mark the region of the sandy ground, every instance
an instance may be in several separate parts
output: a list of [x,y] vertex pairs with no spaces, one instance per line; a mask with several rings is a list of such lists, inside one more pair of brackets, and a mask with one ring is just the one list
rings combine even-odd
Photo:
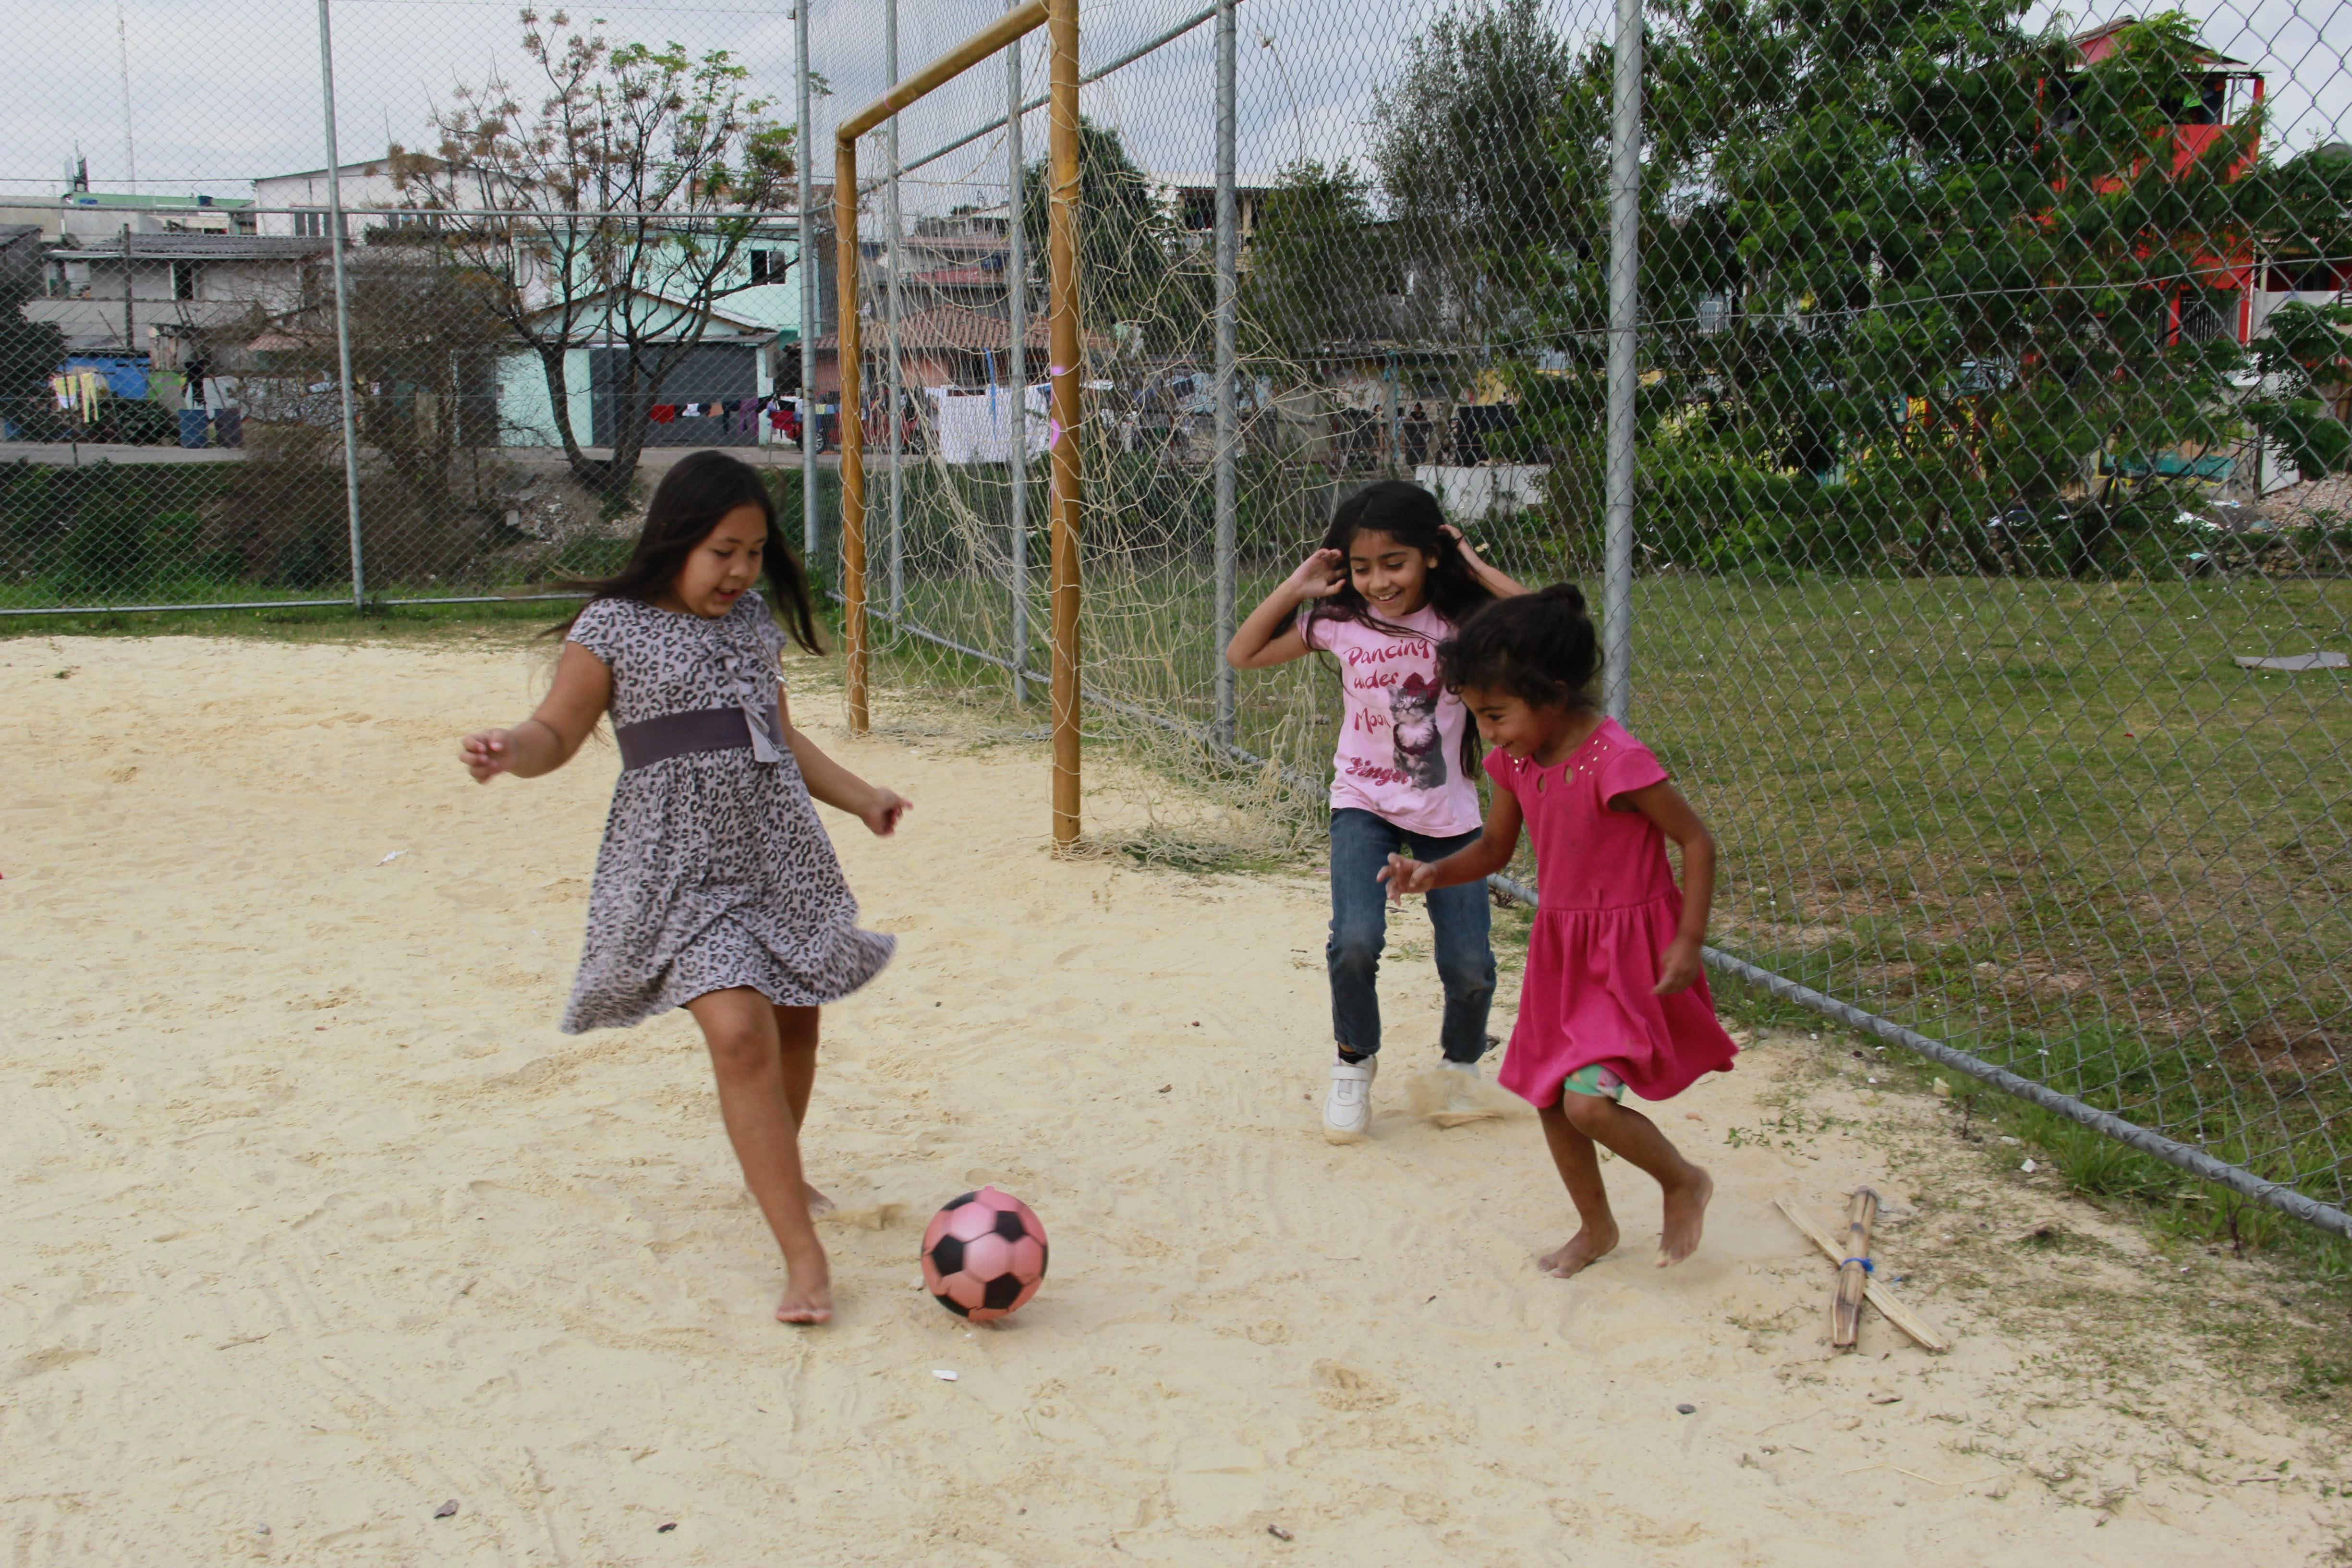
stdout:
[[[2096,1302],[2016,1326],[1993,1303],[2083,1273],[2172,1275],[2141,1243],[2077,1218],[2088,1253],[2026,1275],[2001,1238],[2058,1200],[1909,1165],[1866,1132],[1880,1091],[1841,1079],[1790,1100],[1824,1048],[1790,1035],[1659,1113],[1720,1183],[1705,1251],[1665,1273],[1635,1244],[1570,1284],[1532,1271],[1569,1219],[1528,1113],[1442,1130],[1410,1111],[1412,1071],[1435,1060],[1433,989],[1417,963],[1391,967],[1391,1058],[1370,1142],[1327,1147],[1312,1103],[1325,1058],[1319,886],[1305,878],[1190,878],[1048,857],[1037,749],[972,750],[939,736],[847,742],[821,696],[803,698],[803,722],[919,805],[897,842],[833,819],[870,924],[902,935],[896,966],[829,1016],[810,1160],[845,1213],[829,1227],[841,1317],[812,1332],[769,1321],[781,1274],[724,1142],[698,1042],[682,1014],[628,1033],[557,1034],[614,761],[606,749],[550,781],[475,788],[451,755],[460,728],[524,712],[538,667],[512,651],[47,639],[0,643],[0,1487],[10,1563],[1244,1563],[2122,1564],[2331,1562],[2347,1537],[2339,1462],[2318,1425]],[[916,1289],[919,1225],[938,1202],[989,1180],[1025,1196],[1052,1228],[1054,1271],[1035,1302],[1003,1330],[973,1331]],[[1956,1347],[1931,1358],[1873,1316],[1856,1356],[1825,1356],[1826,1268],[1769,1205],[1792,1192],[1824,1217],[1864,1178],[1897,1200],[1881,1254]],[[1634,1237],[1654,1233],[1655,1192],[1612,1165]],[[2152,1334],[2150,1357],[2101,1355]]]

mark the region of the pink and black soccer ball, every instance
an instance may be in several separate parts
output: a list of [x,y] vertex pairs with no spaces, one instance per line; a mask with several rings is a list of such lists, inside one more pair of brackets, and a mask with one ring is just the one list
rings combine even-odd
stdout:
[[955,1197],[940,1210],[924,1233],[921,1261],[926,1284],[941,1307],[977,1322],[1005,1317],[1030,1300],[1046,1272],[1048,1248],[1045,1229],[1035,1214],[1022,1201],[992,1186]]

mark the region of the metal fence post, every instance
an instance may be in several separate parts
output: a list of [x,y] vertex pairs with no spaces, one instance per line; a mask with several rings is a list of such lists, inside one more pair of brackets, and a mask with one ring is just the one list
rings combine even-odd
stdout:
[[1643,0],[1618,0],[1615,24],[1610,207],[1609,307],[1603,605],[1604,700],[1608,714],[1622,721],[1630,707],[1633,642],[1631,590],[1635,479],[1635,415],[1638,388],[1638,293],[1643,48]]
[[1382,402],[1383,438],[1387,452],[1387,467],[1391,477],[1410,479],[1412,475],[1405,469],[1399,403],[1399,368],[1395,355],[1392,352],[1383,368],[1382,382]]
[[[1006,270],[1010,342],[1008,362],[1013,437],[1009,456],[1011,488],[1010,593],[1011,596],[1010,661],[1014,701],[1024,704],[1029,700],[1026,658],[1028,648],[1028,559],[1026,437],[1027,434],[1025,338],[1027,316],[1023,109],[1024,76],[1022,42],[1016,38],[1007,47],[1008,100],[1006,156],[1008,171],[1008,225]],[[1008,10],[1020,0],[1007,0]]]
[[1214,575],[1215,736],[1223,746],[1234,746],[1236,732],[1236,672],[1223,656],[1234,633],[1237,548],[1235,449],[1236,441],[1237,273],[1239,243],[1236,188],[1236,0],[1219,0],[1215,33],[1216,98],[1214,246],[1215,286],[1213,442],[1214,446]]
[[[888,616],[895,627],[904,616],[903,453],[902,379],[899,331],[902,297],[900,288],[902,217],[899,184],[899,120],[894,113],[887,122],[885,141],[889,170],[886,184],[888,272],[885,307],[887,363],[885,378],[887,403],[886,423],[888,466]],[[895,84],[899,79],[898,39],[898,0],[887,0],[885,37],[887,79]]]
[[325,153],[327,163],[334,312],[339,358],[339,388],[343,443],[352,602],[355,607],[365,605],[365,590],[352,373],[344,257],[344,213],[340,195],[338,134],[329,0],[318,0],[318,26],[320,58]]
[[814,169],[814,142],[809,51],[809,9],[814,0],[797,0],[794,8],[798,131],[798,260],[801,275],[800,323],[803,566],[813,574],[819,546],[818,417],[815,396],[815,340],[822,319],[815,239]]
[[1052,417],[1050,444],[1053,837],[1063,849],[1076,844],[1082,828],[1082,752],[1080,658],[1083,499],[1083,349],[1077,228],[1080,187],[1079,0],[1048,0],[1050,89],[1049,343]]

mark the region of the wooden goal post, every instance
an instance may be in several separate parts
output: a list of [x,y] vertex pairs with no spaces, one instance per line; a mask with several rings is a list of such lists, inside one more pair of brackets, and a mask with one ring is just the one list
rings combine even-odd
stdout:
[[841,471],[847,704],[852,732],[866,733],[870,718],[866,572],[866,506],[861,377],[860,258],[857,232],[857,142],[865,133],[1042,25],[1048,29],[1050,74],[1049,284],[1051,631],[1054,840],[1066,847],[1080,833],[1080,695],[1078,672],[1081,367],[1076,221],[1078,195],[1078,0],[1028,0],[887,90],[835,129],[835,211],[841,395]]

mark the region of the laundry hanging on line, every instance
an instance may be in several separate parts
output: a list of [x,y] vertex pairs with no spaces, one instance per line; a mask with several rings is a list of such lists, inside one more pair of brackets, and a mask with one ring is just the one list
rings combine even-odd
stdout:
[[60,411],[76,412],[84,423],[95,422],[100,399],[108,390],[104,376],[96,371],[84,370],[51,376],[50,383],[56,405]]

